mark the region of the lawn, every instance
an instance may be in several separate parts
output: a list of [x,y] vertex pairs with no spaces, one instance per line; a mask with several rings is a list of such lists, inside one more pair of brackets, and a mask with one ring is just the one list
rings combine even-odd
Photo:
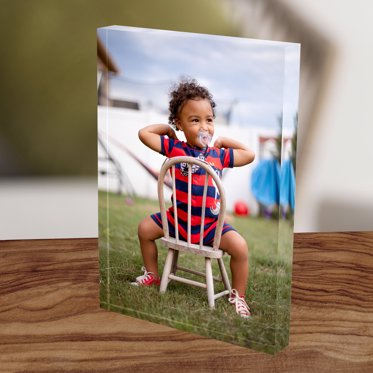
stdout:
[[[165,294],[159,295],[159,288],[138,288],[129,284],[141,273],[142,261],[137,235],[137,225],[142,218],[159,210],[158,202],[141,198],[129,199],[122,195],[99,192],[100,299],[102,307],[110,310],[175,327],[187,331],[196,333],[272,353],[276,352],[287,345],[289,331],[292,251],[292,234],[291,223],[285,220],[279,221],[260,218],[247,218],[228,216],[227,220],[244,236],[248,243],[250,251],[250,276],[246,297],[252,311],[252,317],[246,321],[235,314],[234,309],[225,298],[218,299],[214,310],[209,309],[205,290],[179,283],[171,282]],[[179,264],[200,270],[204,268],[203,258],[186,254],[180,254]],[[158,242],[160,273],[166,256],[166,249]],[[229,256],[224,256],[226,267],[229,274]],[[223,284],[216,283],[216,290],[223,290]],[[214,272],[218,273],[217,263],[214,268]]]

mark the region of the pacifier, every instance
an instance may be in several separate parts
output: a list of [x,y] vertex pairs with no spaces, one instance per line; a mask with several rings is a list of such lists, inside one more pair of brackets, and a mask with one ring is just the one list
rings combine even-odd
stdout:
[[202,148],[206,148],[210,143],[212,139],[212,137],[208,132],[204,131],[199,131],[198,136],[198,140],[201,145]]

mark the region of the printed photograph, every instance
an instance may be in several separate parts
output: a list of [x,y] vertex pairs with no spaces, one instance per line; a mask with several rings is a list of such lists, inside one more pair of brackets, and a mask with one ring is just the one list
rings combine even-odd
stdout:
[[100,306],[108,310],[166,325],[179,329],[273,354],[287,346],[289,335],[295,186],[300,50],[300,44],[241,38],[119,26],[111,26],[97,29],[98,150]]

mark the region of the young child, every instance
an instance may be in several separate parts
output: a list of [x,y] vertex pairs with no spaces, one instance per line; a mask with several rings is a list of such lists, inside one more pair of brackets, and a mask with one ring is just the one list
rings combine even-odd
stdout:
[[[222,169],[228,167],[237,167],[246,165],[254,161],[254,153],[240,142],[226,137],[218,137],[211,148],[209,144],[214,134],[215,104],[209,91],[204,87],[200,86],[196,80],[184,80],[170,93],[171,99],[169,105],[169,124],[173,125],[175,129],[183,132],[187,142],[178,140],[175,131],[170,125],[158,124],[147,126],[139,131],[139,138],[145,145],[169,158],[177,156],[190,156],[207,161],[221,177]],[[221,240],[220,248],[231,256],[230,265],[232,277],[232,290],[228,301],[234,305],[237,314],[245,318],[250,316],[249,308],[245,301],[244,296],[248,280],[248,247],[243,237],[228,224],[224,223]],[[147,217],[141,221],[138,227],[138,233],[144,264],[144,275],[137,277],[133,285],[144,286],[159,285],[160,281],[158,273],[158,256],[155,240],[163,236],[162,222],[160,212]],[[218,203],[215,203],[215,208],[206,209],[206,220],[204,240],[205,245],[211,244],[213,240],[218,213]],[[199,243],[199,226],[192,226],[192,239]],[[172,226],[173,214],[169,209],[168,216],[171,236],[174,230]],[[186,211],[187,205],[177,197],[178,209]],[[183,226],[179,230],[182,238],[186,240],[183,236]]]

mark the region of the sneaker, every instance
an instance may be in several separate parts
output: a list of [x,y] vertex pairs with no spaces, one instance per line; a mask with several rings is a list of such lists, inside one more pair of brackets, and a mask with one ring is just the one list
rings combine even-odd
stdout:
[[232,290],[229,296],[228,300],[230,304],[235,305],[235,310],[238,315],[244,318],[248,318],[251,316],[250,311],[250,309],[245,300],[244,297],[240,297],[236,289],[232,289]]
[[137,277],[135,282],[131,282],[131,285],[138,286],[145,286],[160,285],[160,278],[155,276],[155,274],[151,272],[148,272],[145,267],[141,267],[144,272],[144,274],[140,276]]

